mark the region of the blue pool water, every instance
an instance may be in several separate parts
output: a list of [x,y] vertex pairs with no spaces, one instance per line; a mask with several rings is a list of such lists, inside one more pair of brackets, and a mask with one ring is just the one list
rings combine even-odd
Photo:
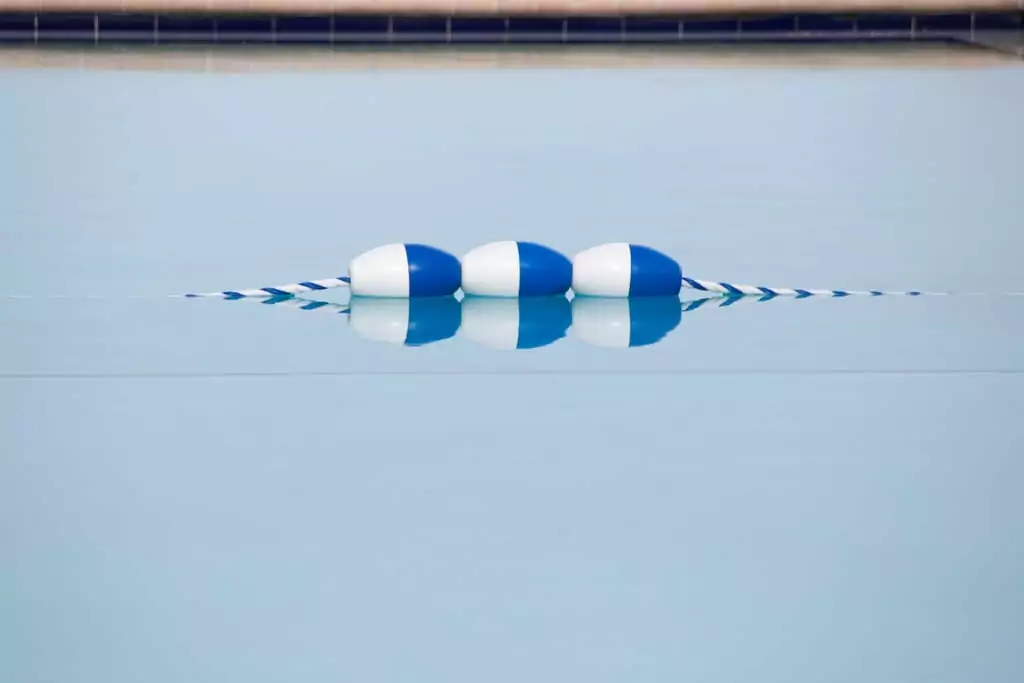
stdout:
[[[489,330],[415,348],[366,339],[344,313],[256,303],[166,298],[166,294],[266,285],[340,275],[351,256],[388,241],[425,241],[458,254],[492,239],[532,239],[570,254],[608,240],[646,243],[678,258],[689,276],[784,286],[1024,292],[1020,198],[1024,140],[1024,67],[991,68],[535,70],[231,74],[0,70],[0,246],[0,680],[22,683],[338,680],[620,680],[957,682],[1020,680],[1024,562],[1024,425],[1024,297],[817,299],[699,306],[657,343],[635,349],[605,349],[573,326],[563,339],[531,351],[494,351]],[[483,320],[507,325],[501,310]]]

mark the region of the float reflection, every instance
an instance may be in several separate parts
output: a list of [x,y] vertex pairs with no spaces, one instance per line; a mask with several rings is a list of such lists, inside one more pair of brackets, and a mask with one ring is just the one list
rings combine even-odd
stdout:
[[768,302],[774,297],[714,296],[684,301],[676,297],[609,298],[577,296],[570,300],[563,296],[512,298],[467,296],[461,300],[453,296],[409,298],[352,297],[345,305],[293,296],[261,298],[225,298],[234,301],[252,301],[271,306],[346,316],[357,335],[371,341],[414,347],[429,345],[461,336],[487,348],[505,350],[526,350],[547,347],[568,336],[589,345],[607,348],[635,348],[656,345],[671,335],[679,326],[683,315],[706,307],[723,308],[742,302]]

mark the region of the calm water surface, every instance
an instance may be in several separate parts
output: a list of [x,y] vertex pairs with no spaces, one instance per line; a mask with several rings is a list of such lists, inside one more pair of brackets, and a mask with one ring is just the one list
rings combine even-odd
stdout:
[[[1024,297],[804,300],[700,306],[659,343],[635,349],[604,349],[574,326],[565,338],[533,351],[494,351],[488,326],[510,324],[502,311],[483,317],[484,331],[413,349],[368,339],[341,313],[226,301],[169,299],[167,293],[267,285],[342,274],[351,256],[387,241],[422,241],[459,253],[493,239],[537,239],[569,254],[608,240],[645,243],[675,255],[691,276],[787,286],[1024,292],[1020,191],[1024,178],[1024,67],[980,69],[542,70],[229,74],[0,70],[0,468],[0,681],[78,683],[335,680],[956,682],[1020,680],[1024,616],[1024,426]],[[613,326],[622,312],[606,311],[594,324]]]

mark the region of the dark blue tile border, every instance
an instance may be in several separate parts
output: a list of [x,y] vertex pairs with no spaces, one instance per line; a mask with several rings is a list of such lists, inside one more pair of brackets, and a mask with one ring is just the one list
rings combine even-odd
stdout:
[[1024,29],[1024,12],[995,13],[901,14],[895,13],[848,15],[802,13],[753,16],[608,17],[457,17],[421,16],[304,16],[236,15],[54,14],[0,13],[0,43],[37,42],[272,43],[349,44],[416,43],[604,43],[755,40],[759,42],[816,41],[863,39],[872,40],[909,38],[912,31],[916,40],[935,39],[937,34],[983,30]]
[[218,18],[215,23],[216,39],[218,43],[233,44],[255,44],[276,42],[276,18],[266,17],[233,17]]
[[332,18],[327,16],[282,16],[277,18],[276,32],[278,43],[325,43],[330,42],[333,34],[333,25]]
[[854,18],[849,16],[838,16],[823,14],[800,14],[794,16],[794,29],[801,32],[850,32],[855,30],[856,22]]
[[756,17],[741,19],[739,23],[739,30],[744,33],[755,32],[760,33],[764,32],[779,33],[791,32],[796,30],[797,23],[794,15],[784,15],[772,17]]
[[0,14],[0,43],[26,43],[30,44],[34,42],[36,33],[36,19],[33,15],[23,14]]

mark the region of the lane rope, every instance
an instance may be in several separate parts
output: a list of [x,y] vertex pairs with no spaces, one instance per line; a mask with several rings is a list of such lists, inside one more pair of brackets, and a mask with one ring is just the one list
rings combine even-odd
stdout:
[[[818,296],[833,297],[864,296],[986,296],[982,292],[965,292],[961,293],[921,291],[916,290],[904,291],[823,289],[810,289],[771,287],[705,280],[682,277],[683,288],[709,293],[713,293],[736,297],[749,296],[770,297],[785,296],[799,298]],[[1002,296],[1024,296],[1024,292],[1007,292]]]
[[[271,305],[304,311],[318,311],[326,313],[343,314],[348,315],[351,311],[350,306],[336,303],[310,299],[287,294],[258,300],[261,305]],[[227,300],[254,299],[250,297],[223,297]]]
[[234,299],[252,297],[276,297],[296,295],[310,292],[319,291],[340,287],[349,286],[350,278],[346,276],[338,276],[338,277],[315,280],[311,280],[263,288],[201,293],[191,293],[182,295],[186,298],[225,298]]
[[[682,277],[682,289],[717,295],[731,299],[753,297],[765,300],[777,297],[791,297],[799,299],[811,297],[827,297],[838,298],[854,296],[904,296],[908,297],[929,296],[995,296],[1024,297],[1024,292],[1005,292],[998,294],[979,292],[923,291],[918,290],[898,291],[792,288],[761,286]],[[239,299],[246,298],[263,299],[291,297],[309,293],[350,286],[351,280],[347,275],[316,280],[308,280],[280,285],[250,289],[228,290],[209,292],[162,295],[108,295],[62,294],[40,295],[8,294],[2,298],[27,300],[40,299],[62,300],[77,299],[104,300],[108,299],[195,298]]]

